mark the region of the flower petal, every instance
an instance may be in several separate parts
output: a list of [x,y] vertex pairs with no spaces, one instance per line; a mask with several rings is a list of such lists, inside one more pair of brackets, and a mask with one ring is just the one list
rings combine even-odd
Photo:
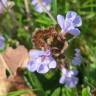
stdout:
[[37,70],[37,65],[38,64],[34,63],[34,61],[29,61],[27,67],[29,71],[34,72]]
[[47,11],[50,11],[51,7],[51,4],[52,0],[42,0],[42,3],[45,8],[46,6]]
[[68,33],[72,34],[70,35],[78,36],[80,34],[80,30],[77,28],[73,28],[75,29],[71,29]]
[[[33,62],[32,62],[32,64],[29,64],[28,69],[33,71],[32,72],[34,72],[34,70],[37,71],[38,73],[47,73],[49,71],[50,68],[55,68],[56,67],[56,62],[52,56],[50,50],[42,51],[42,50],[32,50],[29,52],[29,55],[30,55],[30,59],[32,59]],[[35,67],[35,69],[33,67]],[[31,67],[31,68],[30,68]],[[33,68],[33,69],[32,68]]]
[[4,6],[7,6],[7,0],[0,0],[0,2],[2,2]]
[[72,78],[67,78],[65,84],[65,86],[70,87],[72,88],[76,86],[78,82],[78,78],[74,77],[70,77]]
[[76,53],[80,53],[80,49],[78,48],[75,49]]
[[[46,7],[46,8],[49,12],[51,8],[51,1],[53,0],[39,0],[41,1],[36,0],[32,0],[32,4],[35,6],[35,10],[40,13],[44,12],[43,8],[42,7]],[[40,4],[41,3],[43,4]],[[42,5],[43,5],[44,6],[42,6]]]
[[43,74],[48,72],[49,70],[48,66],[45,64],[40,64],[40,65],[37,70],[38,73],[42,73]]
[[39,2],[36,0],[32,0],[32,4],[35,5]]
[[72,64],[75,65],[80,65],[81,63],[81,58],[75,57],[74,57],[72,61]]
[[48,65],[50,62],[50,58],[48,57],[44,57],[44,59],[42,58],[43,59],[42,62],[43,64]]
[[75,27],[78,27],[82,25],[82,20],[80,16],[76,16],[76,17],[73,21]]
[[1,35],[0,36],[0,49],[3,49],[5,45],[4,43],[5,41],[4,37]]
[[64,24],[65,21],[63,16],[61,15],[57,15],[57,21],[59,25],[61,28],[62,29],[66,28],[65,27],[65,22]]
[[48,5],[46,7],[47,11],[50,11],[51,7],[52,6]]
[[74,26],[71,20],[70,19],[66,19],[68,20],[65,20],[65,25],[63,29],[65,33],[71,31],[69,30],[74,29]]
[[50,4],[52,1],[53,0],[42,0],[43,3],[46,3],[46,5]]
[[60,78],[59,82],[60,84],[64,84],[66,79],[64,75]]
[[49,63],[49,68],[56,68],[57,63],[55,62],[57,61],[53,60]]
[[62,68],[62,70],[61,70],[64,75],[67,75],[68,74],[68,70],[66,68]]
[[73,11],[69,11],[68,13],[67,11],[66,18],[67,19],[69,19],[73,21],[75,18],[77,14],[77,13]]
[[66,75],[69,77],[75,76],[79,73],[78,72],[77,70],[69,70],[68,74]]
[[33,58],[36,58],[45,54],[45,51],[37,50],[32,50],[29,52],[29,56]]
[[42,13],[44,11],[41,5],[37,4],[35,6],[35,10],[40,13]]

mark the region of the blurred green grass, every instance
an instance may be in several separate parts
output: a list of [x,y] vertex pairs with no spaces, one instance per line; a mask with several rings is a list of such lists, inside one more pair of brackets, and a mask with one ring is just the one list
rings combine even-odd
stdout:
[[[85,86],[89,86],[92,90],[96,88],[96,0],[52,0],[52,9],[51,11],[56,20],[56,14],[61,14],[65,15],[67,11],[72,10],[76,11],[77,13],[81,15],[83,20],[83,24],[81,28],[81,35],[77,38],[79,39],[74,40],[75,44],[74,42],[73,48],[77,46],[78,47],[80,47],[81,51],[85,61],[83,62],[84,64],[84,68],[82,80],[82,86],[87,87]],[[32,47],[32,40],[31,42],[32,37],[32,33],[35,29],[36,28],[48,27],[53,25],[53,23],[49,17],[44,13],[42,15],[38,13],[35,11],[33,6],[29,3],[30,16],[30,20],[27,19],[26,12],[23,0],[12,0],[16,3],[15,4],[11,10],[14,15],[16,19],[16,22],[12,17],[9,12],[6,11],[2,16],[0,16],[1,23],[0,24],[0,31],[6,38],[6,47],[10,46],[14,46],[13,47],[17,44],[17,42],[26,46],[26,48],[31,49]],[[51,90],[47,89],[49,90],[46,89],[46,92],[52,93]],[[61,95],[64,96],[72,96],[74,95],[70,95],[71,93],[70,91],[70,94],[68,95]],[[60,95],[54,95],[55,93],[51,96],[62,96]],[[29,82],[33,83],[35,81],[32,81],[33,79]],[[39,88],[37,86],[36,84],[35,88]],[[84,96],[89,96],[87,95],[81,95]],[[31,2],[31,0],[27,1],[30,2]],[[61,89],[59,88],[58,88],[59,91]],[[53,90],[57,89],[56,88],[55,89],[51,89]],[[78,93],[73,93],[76,94]],[[57,92],[56,90],[55,92]],[[30,76],[29,77],[30,79]],[[43,83],[42,84],[43,86]]]

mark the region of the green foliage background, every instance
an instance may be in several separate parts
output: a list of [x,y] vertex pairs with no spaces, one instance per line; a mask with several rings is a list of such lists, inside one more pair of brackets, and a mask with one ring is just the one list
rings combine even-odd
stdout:
[[[90,96],[92,89],[93,91],[96,87],[96,0],[52,0],[52,8],[51,12],[55,19],[56,19],[57,14],[60,14],[65,15],[67,11],[72,10],[76,11],[76,12],[82,16],[83,24],[81,28],[81,34],[77,39],[73,40],[74,44],[70,49],[70,52],[76,47],[80,48],[83,56],[84,58],[83,66],[80,66],[79,71],[80,69],[80,78],[79,76],[80,81],[77,87],[77,88],[72,89],[68,88],[66,88],[58,83],[58,79],[60,75],[60,74],[57,69],[55,72],[50,72],[47,74],[43,76],[36,73],[31,73],[27,71],[24,72],[24,75],[27,80],[26,79],[26,83],[34,89],[35,89],[38,94],[38,96]],[[30,11],[28,15],[26,15],[26,11],[24,3],[24,0],[10,0],[16,3],[15,4],[11,9],[9,12],[6,8],[6,12],[2,15],[0,17],[0,31],[6,38],[6,47],[10,46],[15,47],[19,43],[23,45],[25,45],[26,48],[31,49],[32,49],[32,33],[35,29],[36,28],[40,28],[52,26],[54,24],[50,18],[44,13],[40,14],[35,11],[34,8],[31,3],[31,0],[28,0],[29,4],[29,9]],[[22,91],[10,93],[8,96],[18,96],[18,94],[21,94],[26,91]]]

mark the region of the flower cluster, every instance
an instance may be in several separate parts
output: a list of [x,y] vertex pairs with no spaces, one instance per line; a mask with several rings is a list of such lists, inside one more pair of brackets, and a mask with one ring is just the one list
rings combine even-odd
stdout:
[[28,67],[27,65],[29,71],[30,70],[32,72],[38,71],[36,72],[40,73],[47,73],[50,69],[55,68],[56,68],[57,63],[56,63],[55,59],[51,56],[51,54],[50,50],[45,51],[37,50],[33,50],[29,52],[30,58],[29,62],[28,63]]
[[80,30],[76,27],[78,27],[82,25],[82,20],[80,16],[78,15],[77,14],[77,13],[73,11],[68,11],[70,12],[67,12],[65,19],[64,16],[60,15],[57,16],[57,21],[59,25],[61,28],[61,32],[65,33],[63,34],[70,33],[71,35],[78,36],[80,34]]
[[65,84],[65,86],[70,87],[75,87],[78,82],[78,78],[75,76],[79,73],[78,72],[77,70],[67,70],[66,68],[62,68],[61,72],[62,70],[62,75],[59,81],[60,84]]
[[32,4],[35,6],[35,10],[40,13],[44,12],[44,9],[45,7],[48,12],[51,8],[50,3],[51,5],[51,0],[32,0]]
[[3,36],[1,34],[0,37],[0,49],[3,49],[5,45],[5,40]]
[[[51,28],[51,29],[49,28],[44,30],[40,30],[36,31],[34,37],[33,35],[33,40],[35,47],[35,48],[39,46],[40,49],[41,47],[41,50],[32,50],[29,52],[30,58],[29,62],[27,67],[29,71],[33,72],[37,72],[43,74],[47,73],[49,70],[57,67],[57,64],[62,74],[60,79],[59,82],[60,84],[64,84],[65,86],[74,87],[76,86],[78,82],[78,78],[76,76],[78,75],[78,71],[77,70],[73,70],[69,64],[69,67],[65,67],[66,64],[65,59],[65,52],[68,47],[68,42],[66,38],[66,34],[70,34],[74,36],[78,36],[80,34],[80,30],[77,28],[80,27],[82,24],[82,20],[80,16],[76,13],[77,12],[71,11],[67,12],[67,13],[65,17],[59,14],[58,16],[57,14],[57,21],[58,25],[60,28],[59,33],[57,29],[56,31],[56,26]],[[53,18],[49,11],[50,11],[50,8],[51,0],[32,0],[32,4],[35,6],[35,10],[40,13],[45,12],[47,10],[49,12],[46,12],[53,21]],[[75,52],[75,57],[73,58],[72,63],[74,65],[80,65],[81,61],[80,49],[75,49],[76,53]],[[44,46],[45,45],[47,46]],[[45,50],[42,50],[43,49]],[[59,53],[61,54],[58,54]]]

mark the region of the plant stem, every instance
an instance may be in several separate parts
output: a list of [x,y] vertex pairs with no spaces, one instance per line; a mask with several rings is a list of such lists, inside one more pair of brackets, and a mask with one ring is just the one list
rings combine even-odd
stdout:
[[56,20],[54,18],[50,12],[45,8],[47,7],[43,5],[41,0],[38,0],[38,2],[41,6],[45,12],[46,12],[53,22],[55,24],[57,24]]
[[28,22],[30,19],[30,13],[29,4],[28,0],[24,0],[25,8],[27,15]]
[[67,41],[69,42],[67,43],[71,43],[76,37],[77,39],[77,36],[75,36]]

